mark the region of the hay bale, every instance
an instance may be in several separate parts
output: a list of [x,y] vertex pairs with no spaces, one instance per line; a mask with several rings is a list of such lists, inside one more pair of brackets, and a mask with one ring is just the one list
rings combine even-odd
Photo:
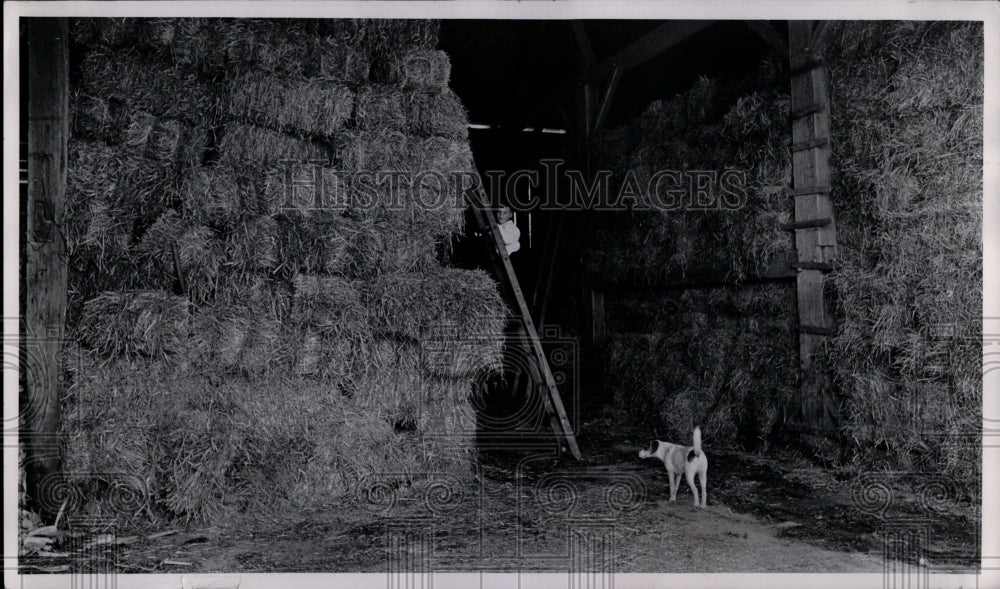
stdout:
[[359,359],[363,364],[356,376],[357,387],[353,394],[353,399],[359,408],[377,412],[382,415],[391,423],[415,423],[422,406],[428,399],[426,378],[421,370],[419,347],[411,342],[376,337],[367,350],[367,356],[363,359]]
[[364,332],[365,317],[363,313],[358,283],[340,277],[300,274],[293,280],[292,320],[301,325],[306,325],[325,332],[342,337],[351,337],[352,333]]
[[[82,89],[76,105],[78,134],[132,151],[128,154],[99,146],[76,156],[71,217],[77,265],[70,283],[78,285],[103,248],[118,271],[131,266],[131,278],[110,286],[113,290],[135,282],[171,289],[179,272],[187,288],[183,297],[162,291],[110,292],[89,300],[81,312],[77,337],[111,361],[77,379],[71,403],[94,403],[92,413],[68,423],[70,438],[80,443],[80,478],[93,486],[101,468],[117,460],[153,483],[142,497],[149,513],[183,521],[224,522],[240,510],[270,510],[344,499],[365,476],[396,471],[403,482],[435,468],[470,472],[469,381],[479,371],[499,367],[505,309],[487,275],[440,268],[435,264],[444,238],[461,228],[462,217],[450,209],[427,207],[447,188],[426,183],[392,193],[373,191],[371,207],[357,206],[359,187],[343,181],[330,164],[331,147],[352,141],[341,132],[358,109],[358,130],[386,144],[359,142],[341,170],[449,171],[471,165],[461,106],[452,94],[429,91],[446,87],[450,66],[444,53],[427,51],[436,41],[436,22],[174,19],[161,21],[74,24],[79,42],[94,47],[81,62]],[[353,84],[367,79],[372,56],[383,65],[401,64],[396,82],[407,91],[387,98],[365,91],[355,107]],[[195,134],[220,113],[231,121],[213,132],[211,149]],[[230,86],[219,97],[200,84],[203,79],[223,80]],[[115,410],[107,399],[93,402],[102,388],[113,391]],[[398,109],[390,107],[398,97],[415,98]],[[127,55],[116,49],[132,44],[140,49]],[[97,430],[110,432],[104,443],[91,434]],[[147,435],[127,437],[134,424]]]
[[[280,299],[259,284],[249,281],[230,286],[224,296],[217,296],[213,305],[202,307],[193,319],[194,327],[186,359],[191,365],[213,373],[221,372],[232,377],[246,378],[256,382],[279,378],[284,375],[291,375],[294,364],[294,350],[287,345],[291,328],[285,325],[275,310],[268,307],[268,298],[271,305],[280,304]],[[236,297],[241,292],[246,298]],[[250,297],[259,299],[255,303]]]
[[349,207],[352,195],[345,177],[346,173],[331,166],[320,163],[286,162],[279,166],[268,169],[264,172],[261,194],[267,212],[272,215],[282,213],[297,213],[308,215],[314,212],[331,212],[342,211]]
[[229,269],[237,276],[244,276],[259,272],[270,272],[276,268],[279,260],[278,241],[278,222],[269,216],[260,216],[243,220],[226,238],[224,246],[226,262]]
[[403,132],[407,127],[411,118],[407,107],[409,103],[408,99],[411,95],[396,87],[385,85],[368,85],[358,89],[355,101],[354,123],[357,128],[363,131],[378,133],[383,132]]
[[177,288],[184,285],[184,294],[193,302],[199,304],[211,301],[218,286],[223,258],[222,242],[210,228],[202,226],[194,226],[186,222],[173,210],[163,215],[147,230],[136,248],[137,259],[149,277],[150,282],[165,288]]
[[75,92],[71,99],[71,135],[77,139],[102,142],[112,145],[125,145],[134,154],[151,159],[174,163],[180,167],[186,167],[198,164],[202,161],[207,145],[207,131],[201,127],[193,127],[177,120],[164,119],[142,111],[129,110],[121,100],[96,97]]
[[77,330],[79,339],[97,353],[110,357],[132,357],[145,356],[164,358],[184,351],[184,344],[190,325],[190,303],[186,298],[159,291],[137,291],[124,293],[105,293],[85,303]]
[[[620,130],[607,132],[607,139],[598,139],[597,160],[603,168],[614,165],[630,172],[611,176],[610,191],[615,195],[631,177],[646,202],[654,204],[663,199],[652,193],[651,178],[662,170],[715,170],[717,181],[728,171],[743,171],[740,192],[734,202],[724,202],[722,187],[713,185],[711,207],[691,201],[691,177],[682,178],[690,201],[678,203],[674,210],[637,210],[611,214],[612,219],[597,236],[584,262],[590,272],[608,282],[634,283],[685,280],[690,271],[724,272],[726,281],[737,283],[751,277],[767,267],[774,256],[792,248],[791,234],[780,230],[780,225],[791,220],[792,208],[786,192],[791,182],[791,155],[786,136],[789,98],[764,85],[760,79],[736,80],[724,93],[719,82],[703,77],[686,92],[669,100],[653,102],[635,121]],[[728,168],[718,168],[724,161]]]
[[170,19],[122,18],[75,18],[70,20],[70,37],[74,42],[84,45],[103,45],[114,48],[133,47],[155,47],[166,46],[171,42],[173,34],[169,27]]
[[350,276],[360,272],[359,265],[357,246],[360,240],[359,235],[362,230],[356,221],[337,215],[323,212],[310,215],[288,213],[275,217],[278,226],[277,255],[278,263],[276,271],[290,279],[300,272],[309,273],[326,273]]
[[[981,183],[982,27],[977,23],[841,23],[833,31],[838,49],[829,56],[834,157],[839,173],[832,188],[840,232],[845,236],[838,248],[842,259],[829,281],[837,303],[838,332],[824,351],[822,360],[831,366],[844,405],[843,429],[853,444],[853,458],[863,465],[908,468],[919,463],[937,470],[954,469],[955,477],[975,481],[979,473],[976,459],[961,465],[950,461],[947,443],[927,432],[948,431],[971,433],[977,432],[979,399],[966,396],[975,388],[963,389],[957,383],[981,381],[981,349],[956,342],[978,341],[981,312]],[[955,353],[940,353],[949,344]]]
[[173,163],[182,168],[198,165],[202,162],[207,147],[207,134],[204,128],[191,127],[176,120],[162,119],[146,113],[138,112],[130,121],[124,132],[124,145],[146,158]]
[[120,101],[129,112],[143,111],[162,118],[179,120],[196,127],[205,123],[212,111],[213,99],[210,91],[194,72],[186,68],[173,65],[169,61],[111,49],[95,48],[87,53],[80,66],[81,90],[91,96],[108,101]]
[[179,194],[183,215],[201,224],[227,230],[233,228],[244,216],[271,213],[261,197],[260,176],[259,171],[243,166],[229,164],[216,166],[196,166],[185,171],[180,181]]
[[451,65],[448,55],[444,52],[439,50],[413,49],[396,56],[388,61],[388,78],[391,83],[406,89],[422,89],[439,91],[447,87],[450,80]]
[[302,139],[286,134],[261,127],[238,123],[227,123],[218,147],[220,163],[232,166],[254,165],[259,166],[274,166],[287,162],[301,163],[306,162],[329,162],[331,154],[327,147],[321,143],[312,140]]
[[[180,521],[225,524],[237,510],[253,510],[257,513],[274,513],[289,497],[289,491],[335,420],[338,400],[326,388],[295,381],[275,381],[267,384],[241,380],[219,381],[197,374],[178,372],[175,367],[151,360],[119,360],[92,364],[69,388],[65,406],[63,449],[73,467],[69,474],[78,483],[92,486],[118,472],[143,482],[138,497],[142,513]],[[122,516],[121,504],[112,507],[111,515]]]
[[437,45],[440,23],[435,20],[407,19],[366,19],[358,22],[358,26],[363,33],[361,43],[368,54],[373,56],[390,55],[403,51],[425,49],[432,49]]
[[260,379],[266,379],[277,373],[286,373],[290,364],[290,358],[288,353],[281,353],[280,345],[285,327],[282,323],[276,320],[264,318],[253,322],[241,351],[240,366],[243,374]]
[[433,373],[458,376],[464,376],[483,369],[498,369],[502,358],[502,334],[507,316],[507,310],[492,279],[480,271],[471,271],[449,268],[427,269],[419,273],[401,273],[380,276],[369,283],[363,295],[374,332],[390,336],[396,336],[422,343],[427,368]]
[[474,169],[468,143],[439,137],[423,138],[397,133],[356,133],[348,136],[338,149],[338,158],[343,169],[353,171],[380,172],[390,171],[397,172],[398,176],[355,178],[348,190],[347,212],[355,216],[402,225],[408,217],[409,223],[439,234],[460,233],[464,227],[465,196],[460,193],[462,174]]
[[665,428],[673,435],[684,439],[695,425],[701,425],[704,433],[715,445],[755,449],[769,445],[780,431],[783,405],[792,398],[797,385],[797,342],[794,327],[794,289],[789,285],[740,286],[684,291],[653,297],[637,295],[608,303],[608,325],[617,331],[611,333],[604,361],[605,386],[612,392],[617,410],[633,424],[645,428]]
[[124,131],[128,126],[128,111],[121,100],[96,97],[75,90],[71,92],[69,113],[70,117],[70,133],[72,138],[93,141],[97,141],[114,145],[124,142]]
[[217,24],[216,35],[229,72],[264,72],[281,76],[317,77],[349,84],[364,82],[368,78],[369,62],[367,54],[358,48],[363,32],[358,22],[345,19],[222,19]]
[[295,484],[292,494],[299,505],[315,505],[318,500],[350,500],[363,484],[377,482],[390,485],[405,482],[415,475],[417,454],[399,442],[390,422],[376,411],[359,408],[348,402],[342,402],[337,409],[329,412],[326,424],[314,434],[317,442],[302,477]]
[[86,231],[89,241],[101,240],[100,236],[91,233],[119,226],[130,235],[140,234],[161,214],[172,205],[176,197],[176,178],[172,163],[135,156],[125,147],[112,148],[96,143],[72,141],[68,146],[67,197],[75,211],[68,215],[71,225],[76,225],[70,232],[75,238],[84,234],[81,221],[94,219],[96,215],[79,215],[75,212],[85,206],[99,207],[111,217],[112,223],[96,225],[92,222]]
[[439,24],[437,21],[415,20],[372,19],[362,21],[360,26],[363,31],[362,46],[371,63],[369,71],[369,80],[378,83],[392,83],[399,80],[400,65],[405,54],[410,51],[434,49],[438,41]]
[[466,110],[461,101],[449,88],[439,92],[416,91],[407,96],[406,102],[410,129],[415,133],[423,135],[435,135],[464,140],[468,139],[468,116]]
[[362,276],[426,271],[437,266],[436,240],[433,234],[405,224],[374,222],[361,222],[355,225],[358,229],[348,249],[355,264],[355,271]]
[[337,159],[342,169],[353,172],[358,171],[406,171],[412,168],[409,146],[412,140],[404,133],[387,129],[377,132],[345,133],[337,144]]
[[352,115],[354,110],[354,92],[347,87],[324,79],[293,77],[267,77],[256,72],[237,78],[230,83],[221,111],[228,117],[284,132],[322,137],[335,137]]

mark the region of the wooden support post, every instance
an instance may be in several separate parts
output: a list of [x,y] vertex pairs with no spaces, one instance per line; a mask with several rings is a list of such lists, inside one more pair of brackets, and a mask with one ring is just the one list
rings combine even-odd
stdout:
[[26,217],[26,245],[23,287],[25,291],[20,365],[25,389],[22,408],[22,440],[26,448],[27,494],[40,511],[50,516],[60,507],[45,500],[50,496],[45,486],[56,484],[61,473],[58,437],[60,418],[62,333],[65,323],[67,287],[66,246],[63,231],[67,161],[68,115],[68,29],[66,19],[28,18],[28,177]]
[[540,266],[540,271],[533,294],[532,309],[537,325],[540,330],[544,328],[547,312],[550,293],[554,275],[556,270],[564,217],[560,214],[556,214],[547,225],[546,238]]
[[791,121],[793,145],[800,145],[792,154],[794,193],[795,245],[797,253],[797,301],[799,325],[809,328],[799,331],[800,387],[800,406],[792,425],[824,446],[822,439],[836,439],[836,408],[833,402],[829,378],[816,364],[814,355],[833,328],[834,322],[824,294],[824,269],[836,258],[836,227],[832,203],[827,188],[831,184],[829,101],[826,69],[813,43],[815,27],[812,21],[789,21],[789,53],[791,74],[791,111],[800,114]]
[[611,73],[605,91],[604,96],[600,104],[593,123],[592,135],[597,133],[603,125],[609,111],[612,102],[617,91],[621,76],[621,68],[615,67]]
[[577,54],[581,71],[585,71],[594,65],[596,61],[595,55],[589,37],[581,20],[572,20],[571,25],[577,44],[578,51]]
[[590,290],[591,300],[590,306],[591,310],[591,340],[595,348],[598,349],[604,345],[606,338],[605,305],[604,292],[600,290]]

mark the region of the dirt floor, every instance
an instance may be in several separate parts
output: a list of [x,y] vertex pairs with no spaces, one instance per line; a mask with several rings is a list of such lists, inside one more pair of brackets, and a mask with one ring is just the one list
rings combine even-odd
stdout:
[[97,543],[75,538],[86,550],[65,550],[64,557],[23,558],[23,572],[65,569],[83,572],[113,570],[124,573],[185,572],[375,572],[402,568],[441,571],[481,571],[724,572],[881,572],[887,556],[893,562],[922,563],[934,572],[973,572],[979,561],[979,507],[938,502],[929,513],[927,503],[897,487],[890,502],[859,502],[857,489],[827,471],[790,456],[766,456],[709,451],[708,508],[696,509],[685,481],[676,502],[668,502],[667,476],[660,463],[637,458],[640,439],[581,437],[584,463],[548,451],[483,453],[476,483],[459,486],[444,478],[423,489],[386,490],[372,495],[366,507],[336,505],[278,520],[255,519],[227,528],[177,528],[155,538],[138,534],[123,542]]

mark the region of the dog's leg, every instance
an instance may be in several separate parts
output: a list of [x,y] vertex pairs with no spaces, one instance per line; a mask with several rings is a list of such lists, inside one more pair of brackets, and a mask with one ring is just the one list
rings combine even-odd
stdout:
[[675,475],[673,472],[667,471],[668,473],[670,488],[670,496],[669,501],[675,501],[676,499],[677,488],[679,487],[680,478],[679,475]]
[[706,488],[707,484],[707,469],[703,469],[700,473],[700,480],[702,493],[701,494],[701,507],[704,508],[707,502],[707,492]]
[[694,469],[686,469],[686,478],[694,496],[694,507],[700,507],[699,499],[699,495],[697,487],[695,483],[695,473]]

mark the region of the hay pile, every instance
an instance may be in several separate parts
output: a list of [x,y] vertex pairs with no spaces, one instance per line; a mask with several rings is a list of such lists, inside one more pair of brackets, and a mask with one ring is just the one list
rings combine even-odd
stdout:
[[[611,171],[610,200],[632,210],[602,215],[602,225],[584,259],[585,268],[599,284],[650,284],[681,281],[693,272],[712,270],[734,283],[755,275],[777,254],[793,247],[791,235],[778,227],[792,220],[792,211],[787,192],[791,182],[790,151],[786,133],[789,100],[787,95],[774,90],[777,75],[775,65],[766,62],[757,73],[744,79],[717,81],[701,77],[688,92],[668,100],[654,102],[630,124],[604,133],[595,140],[593,169]],[[701,203],[692,186],[696,182],[708,183],[708,193]],[[650,181],[664,171],[675,173],[680,180]],[[715,179],[695,180],[693,171],[715,173]],[[670,191],[683,193],[671,202]],[[740,185],[736,191],[725,186]]]
[[689,439],[693,426],[700,425],[706,438],[718,446],[738,446],[749,450],[765,447],[779,437],[784,420],[783,405],[796,395],[797,345],[794,329],[794,286],[779,284],[724,288],[679,290],[654,296],[632,295],[607,302],[608,345],[604,352],[604,387],[613,393],[614,407],[625,422],[646,432],[680,440]]
[[729,286],[667,290],[652,295],[607,296],[608,345],[604,355],[605,388],[612,394],[617,415],[627,424],[677,439],[689,439],[692,427],[698,424],[714,446],[765,447],[779,436],[784,417],[781,408],[795,390],[797,359],[794,286],[790,284],[749,285],[744,282],[766,267],[774,255],[793,249],[792,235],[778,227],[792,220],[792,204],[786,190],[790,187],[790,154],[787,134],[789,99],[773,88],[780,87],[778,67],[766,62],[760,70],[736,80],[699,79],[687,93],[652,104],[632,123],[599,136],[595,144],[593,168],[612,170],[610,189],[613,196],[635,179],[642,192],[658,171],[714,171],[737,170],[742,188],[736,199],[723,195],[719,185],[712,186],[714,203],[701,208],[692,196],[685,196],[675,209],[602,213],[602,226],[582,262],[594,284],[612,286],[682,284],[696,275],[710,274]]
[[[480,372],[499,369],[506,311],[492,279],[484,273],[446,267],[451,237],[462,230],[464,203],[453,190],[450,174],[473,170],[463,106],[447,88],[451,63],[436,46],[437,24],[417,21],[356,21],[164,19],[87,19],[73,23],[73,39],[83,58],[75,74],[66,230],[70,257],[70,323],[83,368],[71,375],[63,426],[66,469],[95,498],[115,473],[126,474],[140,508],[129,511],[96,498],[88,510],[126,518],[160,516],[212,521],[249,509],[284,509],[344,501],[361,481],[388,473],[398,484],[436,470],[469,475],[475,419],[468,396]],[[424,180],[391,188],[373,181],[375,173],[388,171]]]
[[[863,468],[944,472],[968,483],[962,491],[973,498],[978,491],[981,414],[982,173],[983,39],[979,23],[874,22],[834,24],[826,52],[832,101],[833,199],[837,217],[839,259],[827,282],[838,328],[817,360],[832,371],[840,406],[840,427],[852,462]],[[749,170],[748,206],[743,214],[707,212],[621,214],[583,260],[595,277],[613,283],[657,282],[661,276],[680,277],[700,265],[725,269],[734,284],[753,273],[772,252],[791,247],[790,236],[774,230],[792,217],[787,195],[764,187],[789,187],[787,98],[766,88],[787,87],[787,80],[775,80],[773,67],[764,67],[751,84],[700,81],[686,94],[651,106],[634,124],[599,137],[597,164],[619,170],[611,183],[624,182],[624,171],[668,166],[712,169],[733,163]],[[731,441],[734,427],[722,417],[744,411],[743,401],[733,396],[740,382],[750,391],[767,391],[751,414],[765,433],[774,408],[794,387],[796,348],[788,345],[795,304],[762,305],[753,324],[743,324],[743,315],[731,316],[717,296],[689,290],[668,300],[610,301],[607,308],[632,327],[611,326],[607,373],[619,408],[636,420],[660,414],[679,436],[696,420],[719,424],[714,433]],[[772,376],[757,369],[756,358],[771,357],[778,367]],[[699,396],[687,413],[679,405],[692,390]],[[701,350],[717,345],[727,356],[715,357]],[[728,99],[718,99],[721,86],[731,90]],[[737,296],[749,296],[747,286],[738,286]]]
[[974,496],[980,468],[978,433],[981,427],[982,166],[983,32],[980,23],[838,23],[831,36],[830,77],[835,178],[833,200],[837,216],[840,261],[829,282],[836,299],[838,332],[826,350],[826,362],[833,368],[842,401],[843,427],[857,461],[863,465],[942,472],[968,483],[965,491]]

